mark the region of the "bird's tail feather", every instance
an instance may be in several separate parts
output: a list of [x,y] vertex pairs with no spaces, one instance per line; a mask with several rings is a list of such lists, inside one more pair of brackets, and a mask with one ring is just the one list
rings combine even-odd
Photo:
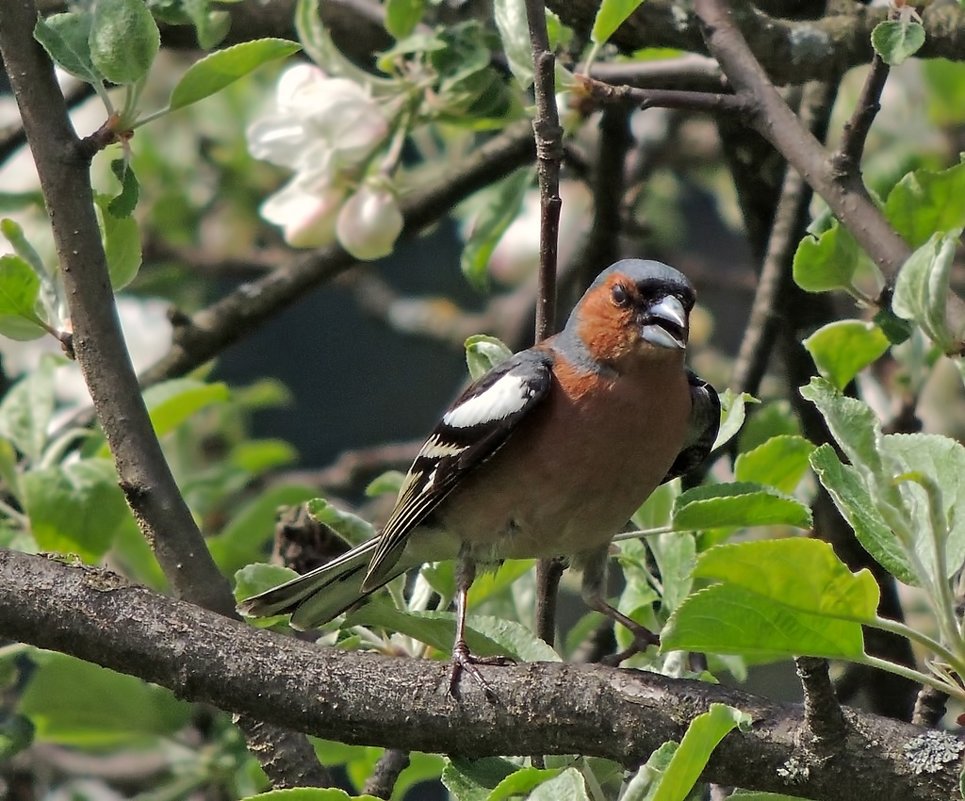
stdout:
[[373,538],[320,567],[287,582],[241,602],[239,609],[246,614],[259,617],[291,613],[291,625],[300,630],[324,624],[406,570],[407,565],[399,565],[398,569],[380,578],[380,584],[362,591],[362,584],[369,561],[377,546],[377,538]]

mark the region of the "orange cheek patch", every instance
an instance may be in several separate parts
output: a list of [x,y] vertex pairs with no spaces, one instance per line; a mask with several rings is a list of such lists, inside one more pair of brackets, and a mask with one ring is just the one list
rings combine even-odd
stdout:
[[578,321],[578,332],[581,338],[595,358],[602,361],[615,361],[632,349],[634,334],[631,310],[616,307],[610,299],[611,284],[606,284],[585,299],[581,305]]

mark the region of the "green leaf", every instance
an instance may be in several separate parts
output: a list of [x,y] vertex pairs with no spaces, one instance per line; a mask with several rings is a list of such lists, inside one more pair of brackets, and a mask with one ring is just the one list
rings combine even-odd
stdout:
[[96,562],[110,547],[116,530],[130,512],[118,484],[115,470],[111,461],[103,459],[86,459],[58,466],[29,471],[23,475],[21,482],[24,502],[34,537],[43,550],[77,554],[88,562]]
[[820,540],[801,537],[725,544],[714,547],[700,556],[694,569],[694,578],[714,579],[750,591],[772,602],[801,611],[841,619],[866,621],[875,619],[879,596],[878,586],[871,572],[865,569],[853,574],[836,555],[830,545]]
[[6,218],[0,221],[0,231],[13,248],[16,255],[27,262],[41,280],[47,277],[52,277],[53,271],[49,269],[27,238],[21,226],[14,220]]
[[809,457],[816,447],[809,441],[798,435],[780,435],[771,438],[754,449],[739,454],[735,463],[735,477],[738,482],[752,482],[775,487],[783,492],[792,493],[807,471],[809,464]]
[[965,124],[965,64],[943,58],[930,58],[921,62],[922,73],[925,79],[927,88],[924,94],[928,107],[929,117],[932,122],[943,129]]
[[40,325],[40,319],[36,311],[40,293],[40,278],[27,262],[17,255],[7,254],[0,256],[0,333],[13,339],[22,340],[34,339],[46,333],[45,329]]
[[195,27],[198,44],[202,50],[211,50],[222,41],[229,31],[231,19],[227,11],[211,10],[212,0],[184,0],[182,8],[188,21]]
[[811,355],[821,374],[827,378],[839,389],[844,389],[859,371],[877,359],[887,351],[890,343],[884,332],[873,323],[856,320],[840,320],[825,325],[803,341],[804,347]]
[[710,653],[737,654],[756,659],[775,659],[788,656],[809,655],[835,659],[857,659],[863,654],[862,630],[859,623],[811,614],[777,603],[736,585],[717,584],[689,596],[674,613],[661,633],[661,652],[683,650]]
[[538,785],[534,791],[529,794],[528,801],[591,801],[588,793],[584,779],[580,771],[573,767],[568,767],[557,776]]
[[[919,474],[936,485],[940,492],[943,506],[940,513],[947,531],[944,545],[946,552],[947,572],[946,579],[952,576],[965,562],[965,514],[960,513],[965,507],[965,446],[950,437],[928,434],[898,434],[884,436],[881,449],[899,466],[902,474]],[[919,532],[914,541],[921,561],[931,573],[933,562],[932,538],[920,534],[928,530],[931,522],[930,499],[925,489],[916,482],[904,481],[898,487],[913,523],[914,531]],[[932,575],[932,581],[942,580]]]
[[121,183],[121,192],[109,201],[107,210],[114,218],[127,218],[132,214],[137,204],[139,195],[139,185],[132,167],[128,161],[122,158],[113,160],[110,166],[114,175]]
[[643,0],[602,0],[594,21],[590,37],[595,44],[604,44],[632,13],[642,4]]
[[94,65],[104,77],[117,84],[132,84],[142,79],[151,67],[160,45],[160,35],[157,25],[143,0],[96,0],[89,38],[90,56]]
[[494,18],[502,43],[504,52],[511,71],[523,90],[527,90],[533,84],[534,74],[533,55],[524,0],[494,0]]
[[307,510],[310,516],[318,522],[330,527],[350,544],[355,546],[377,535],[377,531],[371,523],[358,516],[340,509],[323,498],[314,498],[307,503]]
[[893,311],[900,317],[917,322],[929,338],[944,352],[951,354],[957,352],[961,343],[956,340],[964,333],[949,331],[946,319],[946,303],[949,296],[949,284],[951,271],[962,229],[955,229],[947,234],[936,233],[910,256],[898,273],[892,304]]
[[498,757],[489,757],[475,760],[456,758],[449,760],[442,772],[441,781],[455,801],[487,801],[490,793],[505,779],[519,770],[519,766],[505,759]]
[[395,87],[395,82],[384,79],[380,79],[355,65],[341,53],[335,45],[318,12],[318,0],[297,0],[295,15],[295,25],[299,40],[309,58],[330,76],[348,78],[363,86],[375,88],[380,86]]
[[942,171],[921,169],[907,174],[896,184],[889,194],[884,208],[887,219],[914,249],[924,244],[936,233],[945,233],[965,227],[965,161]]
[[36,654],[34,658],[39,664],[18,705],[18,711],[30,718],[36,727],[36,740],[86,748],[134,747],[147,745],[160,736],[169,736],[189,723],[192,706],[178,700],[167,690],[62,654],[47,652]]
[[136,277],[142,262],[142,255],[140,233],[137,221],[133,216],[117,217],[108,210],[114,200],[104,195],[97,195],[95,206],[98,212],[98,218],[112,287],[116,292],[124,288]]
[[[385,602],[373,601],[348,614],[345,623],[346,627],[357,625],[376,626],[412,637],[447,655],[451,651],[455,636],[455,619],[453,613],[436,611],[418,612],[403,612]],[[560,656],[522,624],[493,617],[477,615],[470,615],[467,619],[467,641],[471,651],[482,656],[507,655],[523,661],[560,661]]]
[[627,784],[621,801],[653,801],[653,797],[665,771],[669,765],[674,754],[680,745],[676,741],[666,741],[652,753],[646,763],[638,769]]
[[298,460],[298,453],[292,445],[284,440],[271,438],[241,441],[233,447],[228,457],[228,463],[252,475],[259,475],[273,469],[292,464]]
[[168,104],[171,111],[188,106],[217,92],[266,63],[270,61],[289,56],[302,48],[299,44],[283,39],[265,38],[244,42],[212,53],[192,64],[174,87]]
[[835,221],[832,227],[816,237],[812,235],[805,236],[798,245],[793,261],[793,279],[805,291],[815,293],[847,288],[851,286],[853,277],[859,266],[862,257],[860,249],[850,232]]
[[670,614],[692,590],[692,572],[696,557],[696,539],[692,534],[684,532],[670,532],[647,538],[647,544],[657,564],[662,581],[661,609]]
[[37,464],[41,459],[47,439],[47,431],[54,407],[54,370],[64,361],[53,356],[42,359],[37,369],[18,381],[7,393],[0,404],[0,435],[11,441],[21,453],[25,455],[30,463]]
[[469,373],[472,380],[476,380],[491,369],[513,355],[512,350],[496,337],[481,334],[477,334],[466,339],[465,343],[466,359]]
[[720,394],[721,412],[721,420],[717,436],[712,450],[715,450],[727,442],[738,433],[744,422],[746,414],[746,404],[760,402],[748,393],[735,393],[729,388]]
[[235,582],[234,595],[237,602],[271,589],[299,576],[294,570],[284,566],[265,563],[252,563],[236,571],[234,575]]
[[733,707],[718,703],[712,703],[708,712],[698,715],[690,724],[663,774],[652,801],[684,801],[697,782],[713,751],[724,737],[736,727],[747,728],[751,722],[750,716]]
[[801,435],[801,426],[787,399],[764,402],[747,420],[741,430],[738,446],[738,452],[744,452],[749,451],[762,444],[772,437],[782,435]]
[[89,41],[93,17],[89,11],[76,11],[67,13],[54,14],[48,17],[39,19],[34,29],[34,37],[44,48],[53,61],[74,76],[90,84],[102,84],[102,76],[92,62]]
[[488,282],[488,266],[492,253],[508,227],[517,217],[524,197],[532,181],[532,168],[526,167],[517,170],[504,179],[484,190],[485,202],[477,213],[464,246],[460,263],[462,272],[475,288],[484,289]]
[[380,801],[380,799],[367,794],[351,796],[343,790],[335,788],[323,788],[302,787],[270,791],[246,797],[240,801]]
[[887,337],[891,344],[895,345],[899,345],[908,340],[912,333],[913,327],[909,322],[899,317],[889,308],[879,308],[873,318],[873,322],[880,328]]
[[887,20],[880,23],[872,30],[871,39],[873,47],[880,57],[890,66],[898,66],[921,48],[925,40],[925,32],[923,26],[917,22],[901,20]]
[[798,797],[792,797],[784,794],[764,792],[755,792],[740,790],[729,796],[728,801],[806,801]]
[[385,29],[396,39],[401,39],[410,35],[422,18],[425,10],[426,0],[386,0],[384,5],[385,11]]
[[917,585],[919,581],[898,538],[879,513],[870,493],[857,470],[840,462],[831,446],[824,443],[810,457],[812,467],[822,484],[828,491],[835,505],[852,528],[863,548],[880,564],[902,582],[911,585]]
[[474,581],[468,593],[468,602],[469,608],[474,608],[488,598],[500,592],[531,570],[535,564],[535,560],[529,559],[521,560],[507,560],[502,563],[497,570],[479,575]]
[[365,491],[366,497],[376,497],[386,494],[394,496],[398,495],[404,482],[405,474],[398,470],[387,470],[376,477],[366,486]]
[[677,531],[711,529],[731,526],[742,527],[765,525],[789,525],[801,528],[811,528],[811,516],[808,508],[792,497],[773,488],[756,484],[736,482],[738,483],[707,485],[696,487],[681,494],[674,503],[673,526]]
[[33,206],[40,208],[44,208],[44,201],[42,193],[38,191],[12,192],[0,191],[0,212],[20,211]]
[[541,769],[533,767],[525,767],[514,772],[498,783],[486,797],[486,801],[505,801],[515,796],[528,796],[537,787],[558,776],[563,772],[563,768],[551,768]]
[[211,554],[219,568],[226,573],[232,573],[260,556],[273,533],[279,508],[298,504],[313,498],[316,492],[311,488],[291,485],[280,485],[266,490],[242,506],[230,520],[221,533],[207,540]]

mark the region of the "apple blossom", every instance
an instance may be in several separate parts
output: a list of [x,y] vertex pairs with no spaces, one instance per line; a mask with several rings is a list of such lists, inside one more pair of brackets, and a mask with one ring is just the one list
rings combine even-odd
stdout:
[[261,206],[260,213],[264,219],[282,228],[285,241],[291,246],[301,248],[312,248],[323,247],[334,242],[336,220],[345,194],[344,190],[331,185],[325,173],[299,173],[281,189],[269,197]]
[[403,218],[394,193],[384,182],[372,180],[365,183],[346,201],[338,215],[336,231],[339,242],[354,257],[361,260],[373,260],[390,254],[403,226]]

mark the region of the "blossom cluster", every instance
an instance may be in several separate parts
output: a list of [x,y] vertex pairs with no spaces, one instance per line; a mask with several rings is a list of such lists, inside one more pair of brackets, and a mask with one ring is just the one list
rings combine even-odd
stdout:
[[250,153],[257,158],[293,170],[294,175],[280,190],[268,197],[259,210],[265,219],[282,228],[286,243],[299,248],[325,247],[336,240],[357,259],[370,260],[390,254],[404,223],[390,179],[382,170],[372,168],[391,132],[391,122],[380,105],[372,99],[364,87],[348,79],[329,77],[315,65],[299,64],[286,69],[277,84],[275,110],[251,124],[247,133]]

